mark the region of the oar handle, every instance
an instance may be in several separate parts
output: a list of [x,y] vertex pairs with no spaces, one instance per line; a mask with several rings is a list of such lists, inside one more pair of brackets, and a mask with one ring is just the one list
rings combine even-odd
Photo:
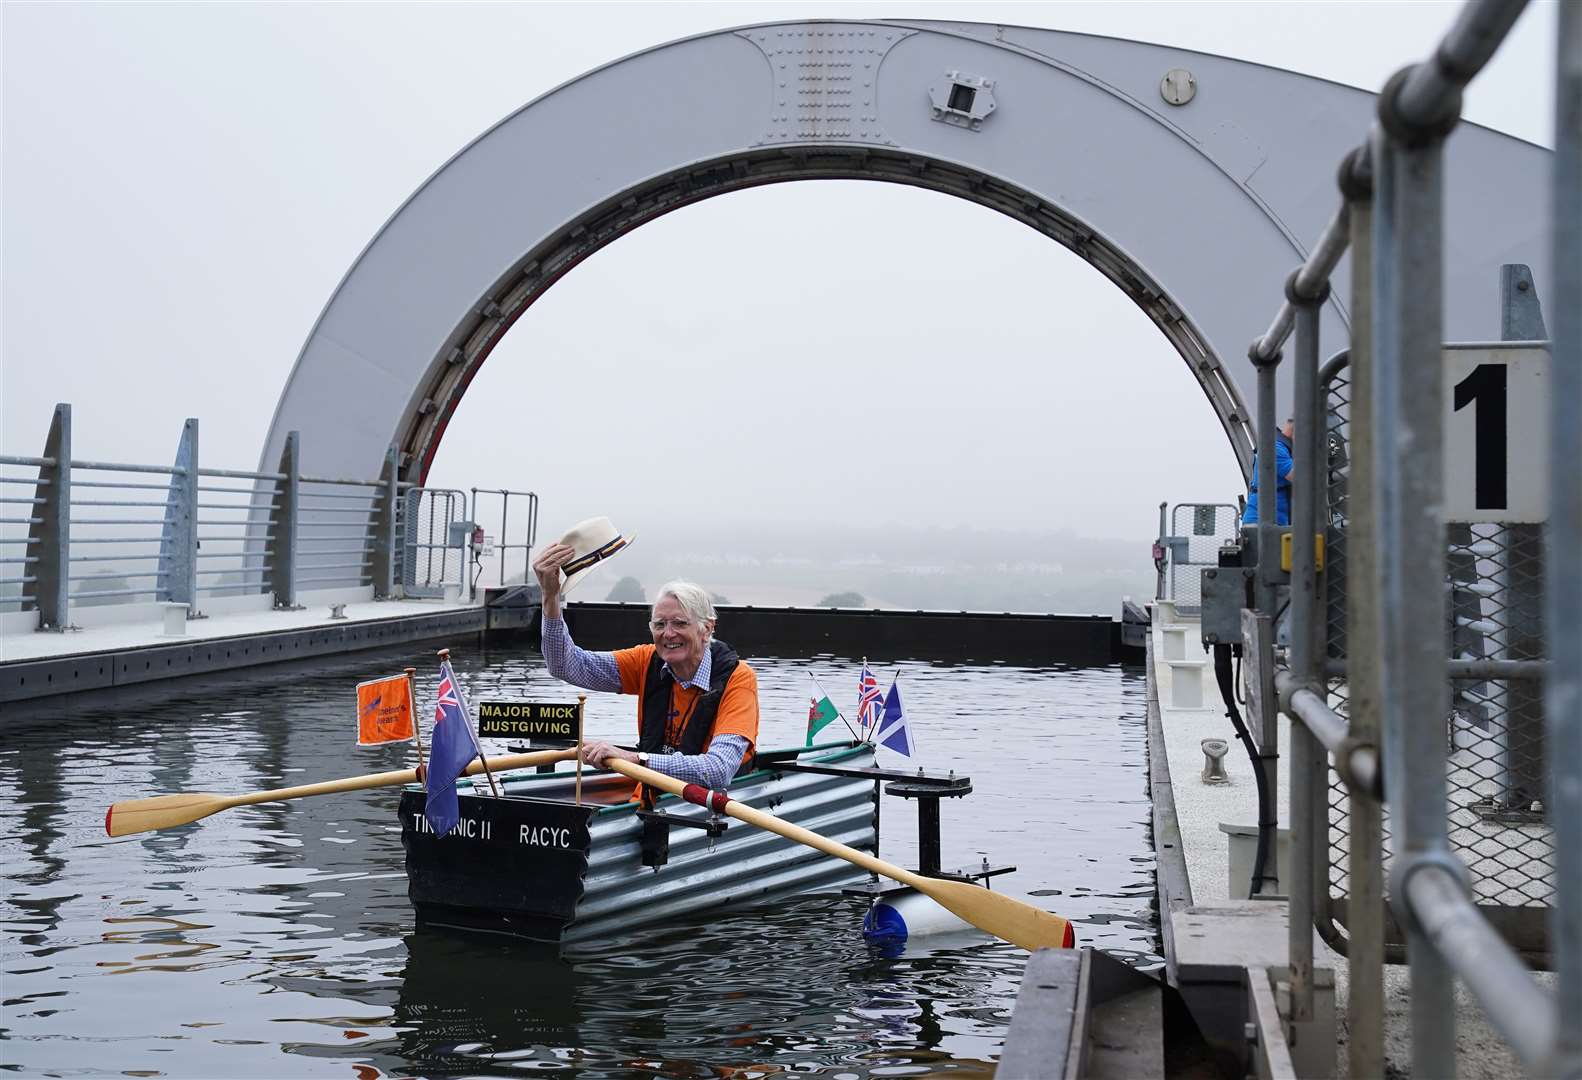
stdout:
[[[418,782],[417,770],[407,769],[345,778],[313,784],[264,791],[226,797],[225,808],[305,797],[402,785]],[[535,766],[568,759],[575,756],[575,748],[499,756],[488,759],[489,768],[501,770]],[[476,759],[463,770],[463,775],[476,775],[484,770],[484,761]]]

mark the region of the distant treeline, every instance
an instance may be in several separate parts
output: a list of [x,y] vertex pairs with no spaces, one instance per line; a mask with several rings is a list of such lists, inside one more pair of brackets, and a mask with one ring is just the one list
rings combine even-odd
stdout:
[[692,579],[735,603],[1114,614],[1123,596],[1150,597],[1155,582],[1148,541],[1092,537],[1065,531],[982,530],[965,528],[902,529],[822,523],[794,526],[729,528],[706,535],[697,530],[642,526],[643,540],[620,556],[619,575],[592,589],[587,596],[641,602],[667,579]]

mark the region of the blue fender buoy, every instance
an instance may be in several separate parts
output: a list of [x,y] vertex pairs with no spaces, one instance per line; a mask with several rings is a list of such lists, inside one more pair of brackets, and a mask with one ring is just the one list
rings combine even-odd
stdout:
[[933,934],[975,929],[925,895],[908,889],[903,891],[886,895],[871,905],[863,920],[863,936],[870,941],[887,944],[904,942],[911,938]]

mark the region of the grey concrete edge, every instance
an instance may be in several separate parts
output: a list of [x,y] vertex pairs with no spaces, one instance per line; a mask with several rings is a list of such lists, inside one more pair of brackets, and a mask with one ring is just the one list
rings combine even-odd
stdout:
[[1152,806],[1153,837],[1156,859],[1156,886],[1161,934],[1166,962],[1166,976],[1170,986],[1178,986],[1172,915],[1193,906],[1193,898],[1174,800],[1167,753],[1164,740],[1155,669],[1151,631],[1147,637],[1146,654],[1148,753],[1149,786]]
[[448,611],[169,643],[159,643],[35,660],[0,663],[0,714],[6,721],[114,699],[115,691],[200,676],[219,674],[262,666],[484,631],[485,611],[482,607]]

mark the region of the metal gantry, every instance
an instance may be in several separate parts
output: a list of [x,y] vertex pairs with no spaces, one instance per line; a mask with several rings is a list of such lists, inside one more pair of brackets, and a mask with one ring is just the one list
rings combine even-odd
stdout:
[[[1291,717],[1290,1021],[1306,1019],[1313,1002],[1313,929],[1346,955],[1350,969],[1349,1075],[1383,1075],[1382,964],[1403,959],[1410,967],[1413,1074],[1440,1077],[1456,1073],[1454,983],[1464,982],[1523,1065],[1535,1075],[1582,1077],[1582,570],[1549,539],[1582,536],[1582,92],[1582,2],[1559,3],[1553,204],[1547,521],[1446,525],[1445,143],[1459,120],[1462,89],[1487,62],[1525,6],[1518,0],[1469,2],[1431,59],[1400,71],[1384,88],[1370,137],[1340,163],[1341,203],[1307,260],[1287,279],[1285,303],[1248,354],[1257,367],[1259,491],[1274,492],[1275,371],[1290,338],[1296,428],[1287,578],[1271,498],[1250,542],[1258,557],[1253,610],[1277,615],[1276,586],[1289,587],[1288,649],[1275,677],[1279,708]],[[1333,271],[1351,249],[1349,349],[1322,364],[1318,315]],[[1506,339],[1539,337],[1543,324],[1525,267],[1503,272]],[[1535,980],[1526,961],[1537,959],[1557,973],[1552,992]]]

